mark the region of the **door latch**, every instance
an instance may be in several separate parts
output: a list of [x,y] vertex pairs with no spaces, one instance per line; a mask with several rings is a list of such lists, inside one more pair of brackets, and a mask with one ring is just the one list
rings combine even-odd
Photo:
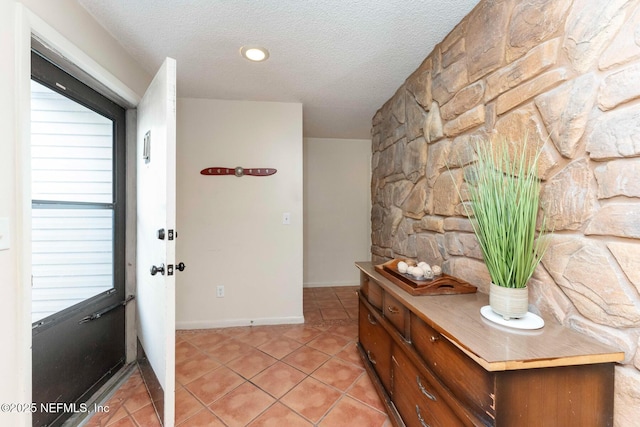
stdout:
[[[172,276],[174,273],[174,266],[173,264],[169,264],[168,266],[167,264],[167,274],[168,276]],[[179,263],[175,265],[175,267],[178,271],[184,271],[185,267],[186,267],[184,263],[182,262]]]
[[157,230],[157,238],[160,240],[164,240],[166,236],[168,241],[169,240],[174,240],[174,238],[177,238],[177,233],[174,229],[170,229],[167,231],[163,228]]

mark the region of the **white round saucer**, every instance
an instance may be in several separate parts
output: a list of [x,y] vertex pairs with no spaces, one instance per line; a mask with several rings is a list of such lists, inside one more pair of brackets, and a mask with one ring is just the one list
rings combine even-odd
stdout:
[[506,320],[500,315],[496,314],[489,305],[486,305],[481,308],[480,312],[483,317],[490,321],[500,325],[518,329],[533,330],[542,328],[544,325],[544,320],[539,316],[533,313],[529,312],[522,318]]

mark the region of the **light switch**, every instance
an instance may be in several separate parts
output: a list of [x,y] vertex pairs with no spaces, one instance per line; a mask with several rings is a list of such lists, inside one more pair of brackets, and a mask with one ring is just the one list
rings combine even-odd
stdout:
[[0,250],[5,250],[9,249],[9,242],[10,238],[9,233],[9,218],[0,218]]

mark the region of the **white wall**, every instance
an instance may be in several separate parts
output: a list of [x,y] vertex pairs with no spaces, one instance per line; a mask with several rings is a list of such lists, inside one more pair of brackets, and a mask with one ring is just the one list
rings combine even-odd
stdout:
[[370,214],[371,210],[370,195],[370,176],[371,140],[305,138],[304,143],[304,287],[326,286],[357,285],[359,281],[359,273],[353,264],[357,261],[365,261],[370,259]]
[[[0,340],[5,350],[0,353],[0,403],[19,402],[24,401],[29,386],[23,378],[25,362],[20,361],[27,345],[21,341],[21,335],[25,329],[20,327],[21,307],[21,285],[18,281],[18,260],[19,250],[16,244],[17,230],[16,170],[17,130],[16,122],[17,118],[16,109],[17,98],[16,85],[16,71],[15,40],[17,28],[14,20],[15,4],[9,1],[0,1],[0,56],[2,60],[0,67],[0,133],[0,205],[0,218],[8,218],[10,222],[10,249],[0,251],[0,291],[3,295],[0,299]],[[21,414],[0,412],[0,425],[20,425]]]
[[[29,269],[24,267],[29,261],[29,234],[25,232],[23,210],[30,206],[29,194],[24,192],[25,184],[21,181],[28,138],[29,81],[30,77],[29,60],[30,43],[29,38],[33,22],[38,19],[63,33],[71,44],[82,46],[84,52],[135,90],[146,85],[150,78],[101,27],[72,0],[26,0],[22,1],[2,0],[0,6],[0,91],[0,183],[0,218],[9,218],[10,249],[0,251],[0,326],[0,340],[6,350],[0,353],[0,403],[31,402],[31,361],[30,356],[31,334],[30,314],[28,308],[30,300],[30,284]],[[31,418],[27,412],[0,412],[0,426],[31,426]],[[38,16],[33,21],[21,3],[25,5]]]
[[85,9],[79,6],[77,0],[19,0],[30,10],[45,21],[61,35],[70,41],[79,49],[90,56],[98,63],[140,96],[142,96],[151,80],[152,76],[141,67],[105,29],[101,27]]
[[[188,268],[176,276],[176,322],[179,329],[259,324],[302,323],[302,253],[303,249],[302,184],[302,104],[211,100],[201,99],[179,99],[177,131],[177,262],[183,261]],[[202,176],[199,171],[212,166],[229,167],[269,167],[278,169],[276,174],[268,177]],[[225,287],[225,298],[216,298],[216,288],[219,284]],[[282,225],[283,212],[291,212],[291,225]]]

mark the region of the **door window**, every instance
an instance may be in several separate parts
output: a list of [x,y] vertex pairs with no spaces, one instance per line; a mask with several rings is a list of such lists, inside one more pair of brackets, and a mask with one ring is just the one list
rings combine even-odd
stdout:
[[32,80],[31,144],[32,160],[32,323],[114,288],[114,263],[113,130],[113,121]]

